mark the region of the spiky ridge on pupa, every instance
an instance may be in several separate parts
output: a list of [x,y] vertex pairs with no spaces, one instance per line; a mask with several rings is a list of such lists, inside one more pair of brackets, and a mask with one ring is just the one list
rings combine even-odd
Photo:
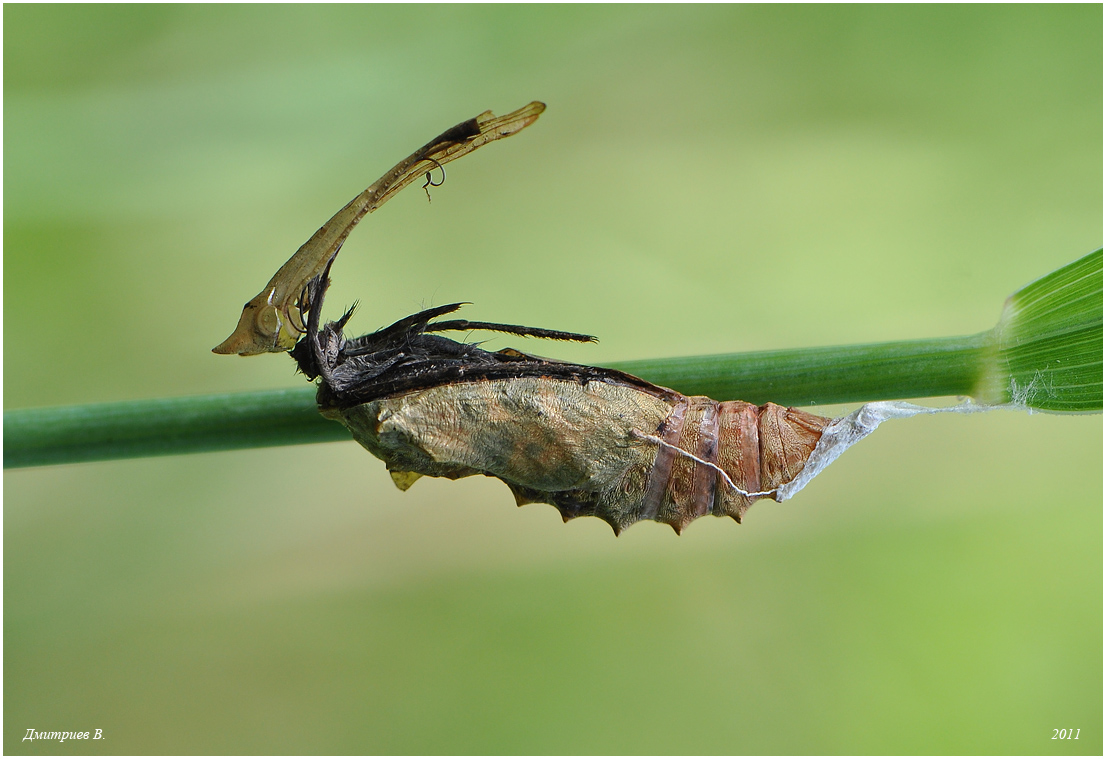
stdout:
[[766,495],[798,474],[829,420],[772,404],[759,407],[739,401],[720,403],[705,397],[676,396],[675,403],[637,388],[604,381],[575,382],[544,377],[523,377],[440,385],[323,413],[346,424],[360,444],[386,463],[398,485],[404,490],[420,475],[457,478],[480,474],[499,478],[510,487],[519,505],[537,502],[555,505],[566,521],[579,516],[598,516],[618,532],[639,521],[649,519],[670,524],[679,534],[692,520],[707,514],[732,517],[739,522],[753,500]]

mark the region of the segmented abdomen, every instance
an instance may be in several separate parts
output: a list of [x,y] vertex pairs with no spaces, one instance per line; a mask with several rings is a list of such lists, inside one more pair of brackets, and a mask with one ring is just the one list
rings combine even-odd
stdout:
[[709,514],[732,517],[739,522],[753,500],[772,495],[774,490],[797,476],[816,445],[829,419],[770,403],[760,407],[741,401],[718,402],[704,396],[695,396],[678,403],[655,438],[658,450],[642,500],[641,518],[667,523],[679,532],[694,519]]

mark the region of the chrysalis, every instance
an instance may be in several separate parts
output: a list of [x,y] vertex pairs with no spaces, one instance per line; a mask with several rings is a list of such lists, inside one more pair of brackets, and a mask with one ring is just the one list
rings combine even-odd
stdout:
[[740,520],[753,500],[774,495],[799,474],[830,419],[769,403],[759,407],[741,401],[719,402],[703,396],[689,397],[618,371],[539,358],[511,349],[491,352],[432,333],[450,330],[481,329],[555,339],[590,340],[588,336],[500,324],[460,321],[431,321],[461,307],[459,303],[420,312],[377,332],[347,341],[342,332],[351,312],[318,330],[318,314],[329,282],[326,271],[308,287],[313,308],[308,318],[307,333],[291,353],[308,379],[319,378],[317,400],[322,414],[343,423],[361,445],[386,464],[397,486],[404,491],[421,475],[455,479],[483,473],[507,483],[519,505],[541,501],[556,506],[564,519],[597,515],[618,533],[638,521],[650,519],[671,525],[679,533],[693,520],[708,513]]

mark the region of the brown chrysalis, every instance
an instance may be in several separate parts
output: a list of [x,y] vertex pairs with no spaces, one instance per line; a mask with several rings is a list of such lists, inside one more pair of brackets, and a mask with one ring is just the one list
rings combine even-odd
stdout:
[[619,532],[637,521],[649,519],[670,524],[677,532],[702,515],[730,516],[739,521],[753,500],[771,495],[799,474],[830,420],[792,408],[686,396],[619,371],[540,358],[511,349],[490,352],[434,334],[442,331],[480,329],[544,338],[588,341],[588,336],[493,323],[431,320],[459,309],[459,303],[419,312],[375,333],[347,340],[342,331],[352,312],[318,329],[318,314],[329,282],[326,271],[309,285],[310,310],[306,334],[290,353],[308,379],[319,379],[317,399],[321,413],[344,424],[362,446],[386,463],[396,485],[404,491],[421,475],[454,479],[479,474],[498,478],[510,487],[518,504],[541,502],[556,505],[565,520],[580,516],[598,516]]
[[541,501],[556,506],[565,520],[590,514],[606,521],[618,533],[641,519],[665,522],[677,531],[706,513],[740,520],[752,501],[766,496],[785,497],[782,489],[798,476],[831,420],[791,408],[686,396],[619,371],[540,358],[510,348],[494,352],[443,337],[438,332],[478,329],[558,340],[592,341],[591,336],[495,323],[434,319],[457,311],[464,304],[452,304],[419,312],[372,334],[346,340],[343,330],[353,311],[320,327],[320,313],[336,252],[357,221],[434,164],[441,165],[489,141],[519,131],[536,119],[545,106],[535,103],[497,120],[487,113],[451,129],[409,157],[343,209],[305,244],[246,308],[237,329],[215,352],[249,354],[287,349],[309,380],[318,379],[317,401],[322,414],[343,423],[359,443],[386,464],[396,485],[404,491],[420,476],[459,478],[483,473],[507,483],[519,505]]

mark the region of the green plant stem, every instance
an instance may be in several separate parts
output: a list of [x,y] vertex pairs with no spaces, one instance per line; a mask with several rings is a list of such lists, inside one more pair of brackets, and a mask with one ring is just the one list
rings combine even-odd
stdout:
[[[322,442],[351,439],[344,427],[317,414],[313,386],[296,389],[5,411],[4,418],[4,468]],[[611,366],[690,395],[708,395],[719,400],[740,399],[755,403],[771,401],[785,405],[813,405],[900,398],[972,394],[979,382],[989,333],[972,336],[875,344],[623,362]]]
[[759,405],[769,401],[790,407],[880,400],[973,394],[979,380],[988,333],[970,336],[895,342],[632,361],[609,365],[687,395],[705,395],[720,400],[742,399]]
[[350,439],[343,427],[320,416],[314,404],[314,389],[306,386],[298,389],[161,399],[7,411],[4,415],[4,468],[296,444]]

